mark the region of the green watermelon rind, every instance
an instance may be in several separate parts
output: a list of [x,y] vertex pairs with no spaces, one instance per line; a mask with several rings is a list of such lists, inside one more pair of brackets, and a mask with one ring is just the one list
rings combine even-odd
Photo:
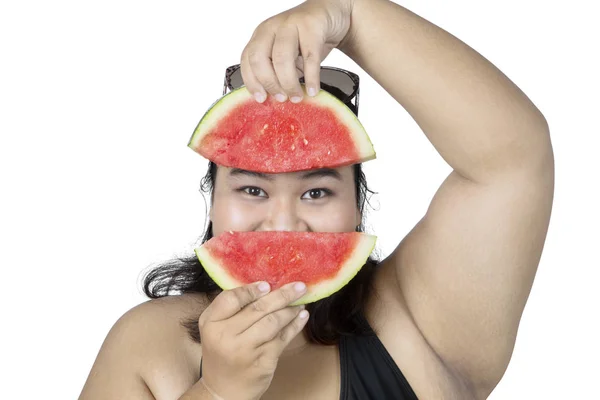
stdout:
[[[340,267],[335,277],[309,286],[306,295],[290,305],[298,305],[312,303],[327,297],[338,291],[350,282],[362,268],[375,247],[377,236],[360,233],[360,237],[352,252]],[[204,246],[195,249],[196,254],[204,269],[214,282],[224,290],[230,290],[247,284],[236,279],[231,276],[210,253]]]
[[[358,153],[359,162],[365,162],[376,158],[376,153],[372,143],[362,124],[349,107],[336,97],[324,90],[320,90],[317,95],[313,97],[305,96],[302,102],[330,108],[349,130]],[[199,151],[200,145],[203,139],[222,118],[239,105],[251,99],[254,101],[252,94],[243,86],[228,93],[213,103],[207,112],[204,114],[193,133],[188,143],[188,147],[205,157],[207,156]]]

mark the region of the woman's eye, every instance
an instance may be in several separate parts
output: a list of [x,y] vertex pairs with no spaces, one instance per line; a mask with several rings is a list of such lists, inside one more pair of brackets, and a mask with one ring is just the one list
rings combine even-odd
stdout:
[[313,199],[313,200],[322,198],[330,194],[331,194],[331,192],[325,189],[312,189],[308,191],[302,196],[303,200],[304,198]]
[[252,196],[259,197],[266,197],[266,193],[261,189],[257,187],[245,187],[240,189],[247,194]]

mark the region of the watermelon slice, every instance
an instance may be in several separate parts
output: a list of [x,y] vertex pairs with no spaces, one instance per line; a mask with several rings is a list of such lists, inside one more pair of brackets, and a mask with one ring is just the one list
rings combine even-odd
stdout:
[[187,146],[218,165],[266,173],[279,173],[324,168],[332,168],[364,162],[375,158],[375,152],[371,142],[362,125],[352,111],[341,101],[323,89],[314,97],[305,96],[301,103],[286,102],[280,103],[270,95],[264,103],[258,103],[244,86],[229,93],[213,104],[198,124]]
[[307,285],[307,293],[294,304],[306,304],[322,299],[338,291],[354,277],[366,262],[375,245],[376,236],[355,232],[331,233],[318,232],[252,231],[250,232],[226,232],[205,242],[200,248],[195,249],[198,258],[209,275],[222,289],[227,290],[258,281],[267,281],[273,290],[287,283],[301,281]]

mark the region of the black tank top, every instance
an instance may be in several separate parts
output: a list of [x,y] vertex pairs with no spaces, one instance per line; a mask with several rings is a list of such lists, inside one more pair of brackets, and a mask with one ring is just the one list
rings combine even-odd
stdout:
[[[368,328],[370,334],[366,336],[341,336],[339,342],[341,378],[340,400],[418,400],[410,385],[364,317],[359,316],[358,320]],[[200,378],[202,375],[202,360],[200,366]]]
[[339,346],[341,370],[341,383],[340,400],[418,400],[410,385],[384,346],[363,316],[359,315],[356,319],[366,327],[370,333],[365,336],[340,336]]

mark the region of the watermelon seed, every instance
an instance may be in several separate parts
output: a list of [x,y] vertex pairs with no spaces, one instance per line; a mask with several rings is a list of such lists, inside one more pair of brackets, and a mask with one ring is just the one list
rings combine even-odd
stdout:
[[266,123],[263,127],[263,129],[267,129],[269,125],[267,124]]
[[329,149],[327,154],[330,155],[331,154],[331,150],[330,152]]
[[294,125],[292,125],[290,126],[292,131],[294,131],[295,128]]
[[292,145],[291,148],[292,151],[296,150],[295,149],[295,145]]
[[303,140],[304,144],[307,145],[308,144],[308,140],[304,139]]

